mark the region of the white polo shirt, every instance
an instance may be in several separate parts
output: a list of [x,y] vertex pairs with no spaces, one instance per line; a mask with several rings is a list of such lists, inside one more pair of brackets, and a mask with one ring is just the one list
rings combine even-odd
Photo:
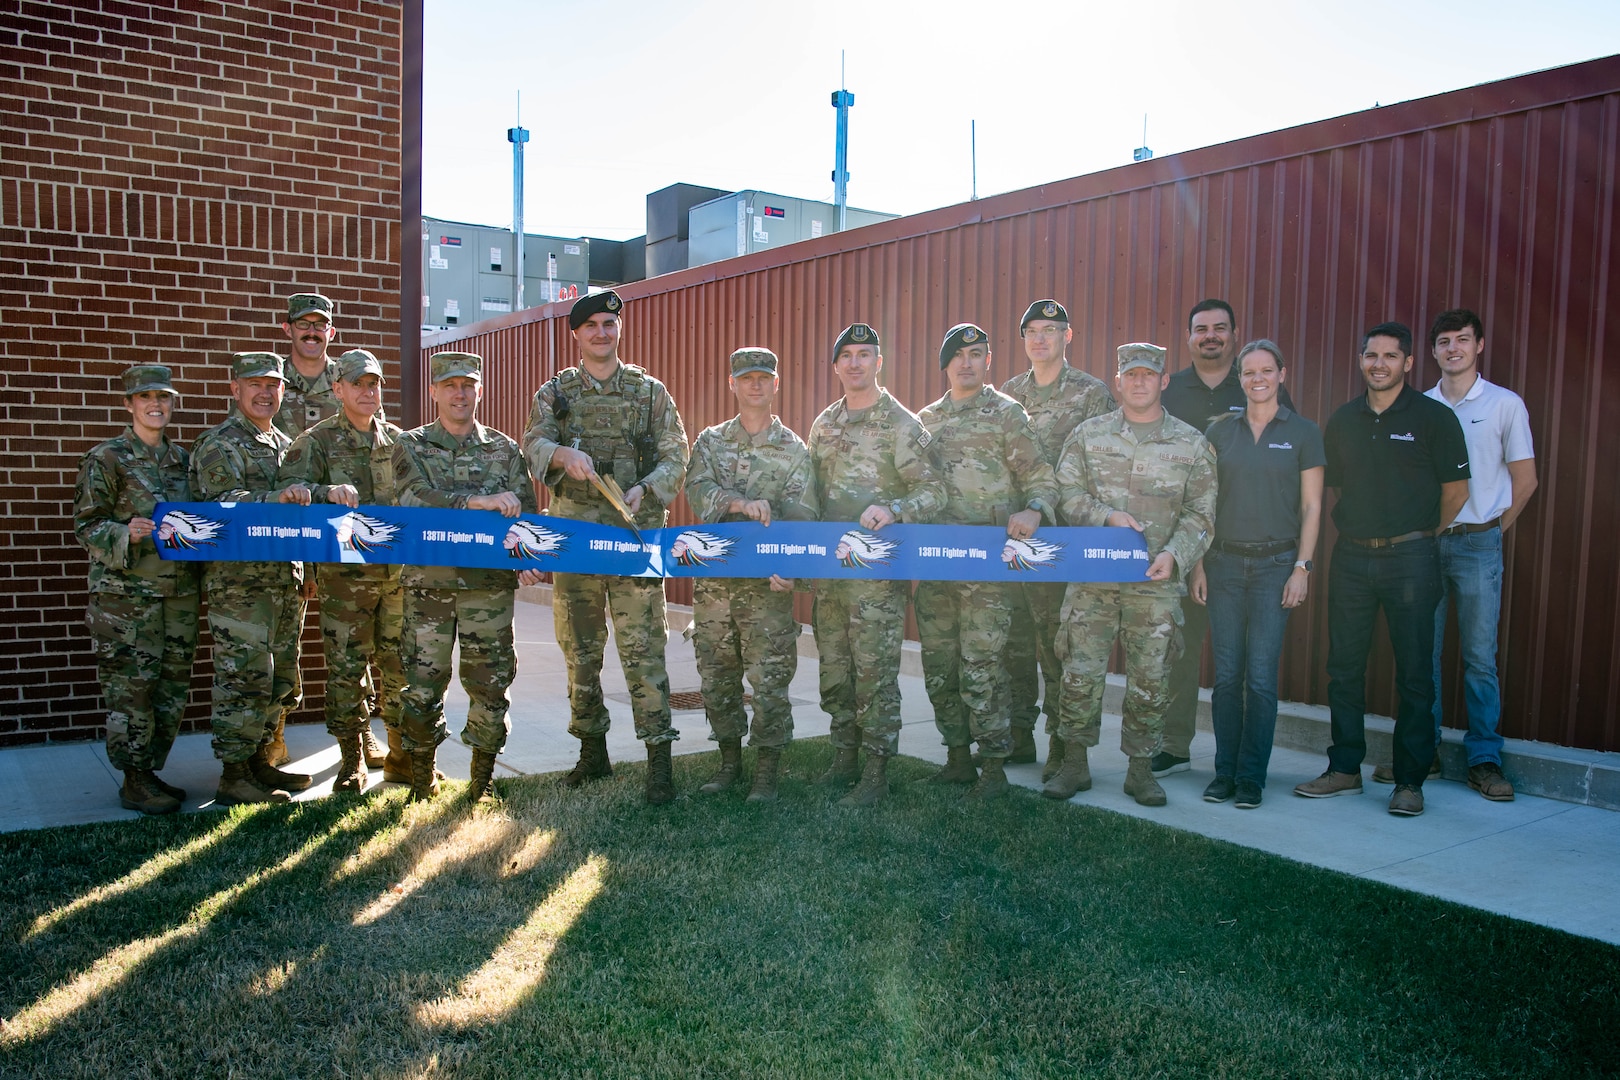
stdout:
[[1454,409],[1465,436],[1469,459],[1469,497],[1453,524],[1481,524],[1499,517],[1512,505],[1512,485],[1506,464],[1535,457],[1527,410],[1520,396],[1479,376],[1462,401],[1454,405],[1445,397],[1438,382],[1426,395]]

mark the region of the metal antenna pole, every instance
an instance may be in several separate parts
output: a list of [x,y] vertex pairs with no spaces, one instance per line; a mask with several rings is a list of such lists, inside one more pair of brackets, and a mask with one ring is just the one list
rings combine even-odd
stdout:
[[520,124],[521,92],[518,94],[519,126],[507,129],[507,137],[513,148],[513,226],[515,249],[515,282],[513,310],[523,310],[525,306],[525,242],[524,209],[524,146],[531,134]]
[[[835,167],[832,174],[834,185],[834,200],[838,215],[838,230],[843,231],[847,225],[848,141],[848,120],[849,108],[854,104],[854,95],[842,87],[832,94],[831,103],[837,111],[835,151]],[[841,51],[841,84],[843,80],[843,55]]]
[[971,200],[977,201],[976,169],[976,120],[970,120],[970,151],[972,178]]

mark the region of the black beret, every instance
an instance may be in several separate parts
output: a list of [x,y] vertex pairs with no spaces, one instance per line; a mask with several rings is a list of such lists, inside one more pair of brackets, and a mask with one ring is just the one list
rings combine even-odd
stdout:
[[989,346],[988,335],[983,329],[972,323],[961,323],[952,327],[948,332],[940,348],[939,356],[941,369],[946,368],[957,351],[963,347],[983,344],[988,350]]
[[1034,301],[1026,311],[1020,324],[1020,333],[1032,321],[1036,319],[1043,319],[1066,323],[1070,322],[1066,309],[1058,302],[1049,298]]
[[835,341],[832,351],[832,361],[836,362],[839,352],[847,345],[870,346],[881,353],[881,347],[878,332],[866,323],[854,323],[841,332]]
[[612,289],[601,292],[587,295],[576,301],[570,309],[569,320],[570,330],[577,330],[594,315],[605,311],[619,317],[623,305],[620,297]]

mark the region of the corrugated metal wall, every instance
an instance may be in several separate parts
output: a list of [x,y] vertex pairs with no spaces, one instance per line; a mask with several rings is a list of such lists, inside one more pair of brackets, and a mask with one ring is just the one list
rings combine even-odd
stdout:
[[[1302,412],[1320,422],[1361,388],[1355,358],[1361,330],[1386,318],[1405,320],[1425,342],[1427,325],[1440,310],[1463,305],[1479,311],[1487,327],[1486,376],[1525,396],[1536,439],[1541,488],[1510,536],[1502,625],[1503,731],[1510,736],[1620,751],[1620,671],[1616,627],[1620,619],[1620,506],[1603,471],[1620,461],[1620,391],[1606,381],[1606,314],[1620,308],[1620,282],[1613,273],[1620,134],[1620,57],[1611,57],[998,196],[626,286],[624,356],[668,383],[691,435],[735,412],[722,374],[729,351],[746,343],[771,346],[785,361],[780,413],[800,433],[838,392],[826,355],[837,330],[860,318],[883,334],[887,386],[913,410],[943,393],[936,346],[949,324],[971,318],[991,331],[1002,378],[1024,366],[1015,323],[1029,300],[1051,294],[1068,304],[1077,331],[1071,360],[1104,378],[1116,344],[1137,339],[1164,343],[1184,367],[1186,311],[1202,297],[1227,297],[1238,311],[1239,338],[1274,337],[1289,356],[1289,385]],[[426,343],[481,352],[490,363],[485,420],[519,436],[532,390],[573,356],[561,307],[519,313]],[[1319,571],[1310,604],[1293,622],[1280,690],[1286,699],[1325,703],[1326,608]],[[1389,714],[1395,707],[1390,655],[1384,646],[1374,657],[1369,708]],[[1446,700],[1454,702],[1460,687],[1454,645],[1447,645]],[[1438,371],[1422,346],[1414,383],[1431,387]]]

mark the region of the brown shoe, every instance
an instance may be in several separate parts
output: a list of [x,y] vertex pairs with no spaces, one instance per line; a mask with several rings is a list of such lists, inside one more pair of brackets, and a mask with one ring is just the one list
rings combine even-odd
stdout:
[[1468,782],[1470,787],[1477,791],[1487,800],[1500,802],[1515,801],[1515,791],[1512,785],[1504,776],[1499,765],[1493,762],[1486,762],[1478,765],[1470,766],[1468,770]]
[[[1375,766],[1372,775],[1373,782],[1392,785],[1396,782],[1392,762]],[[1438,752],[1431,763],[1427,779],[1441,779],[1441,765]]]
[[412,782],[412,765],[410,755],[403,749],[400,731],[396,728],[386,729],[387,745],[387,752],[382,766],[384,782],[408,784]]
[[369,724],[361,730],[363,757],[364,763],[368,769],[382,769],[386,762],[387,751],[376,739]]
[[1329,769],[1315,779],[1298,785],[1293,789],[1296,795],[1311,798],[1324,798],[1347,794],[1361,794],[1363,789],[1362,778],[1359,770],[1353,773],[1341,773]]
[[1416,785],[1396,785],[1389,802],[1388,810],[1391,815],[1414,817],[1424,813],[1424,801],[1421,788]]
[[120,803],[126,809],[135,810],[147,815],[161,815],[175,812],[180,809],[181,801],[158,788],[154,774],[150,770],[132,769],[125,770],[125,780],[120,791]]
[[1131,796],[1139,805],[1151,807],[1165,806],[1167,802],[1166,794],[1153,775],[1151,758],[1131,758],[1123,788],[1124,793]]

